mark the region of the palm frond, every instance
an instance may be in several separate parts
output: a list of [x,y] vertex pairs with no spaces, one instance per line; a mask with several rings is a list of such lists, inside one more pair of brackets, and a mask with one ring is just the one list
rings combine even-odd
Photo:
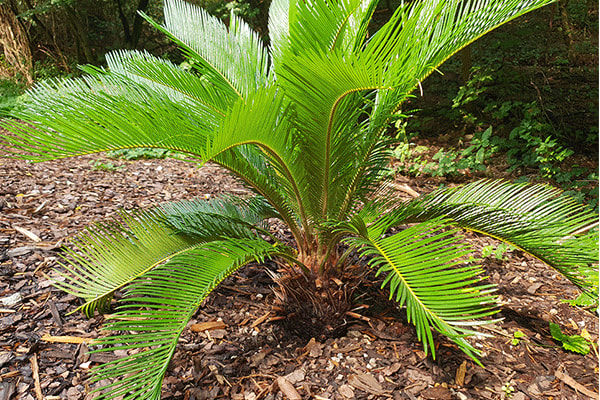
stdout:
[[280,61],[285,50],[289,44],[289,22],[290,0],[272,0],[269,8],[268,29],[270,42],[269,44],[273,65],[274,66]]
[[78,308],[91,316],[96,309],[102,312],[106,311],[113,293],[149,271],[173,257],[209,242],[225,238],[240,239],[257,239],[261,228],[252,226],[273,215],[272,210],[259,199],[247,200],[222,198],[209,201],[183,201],[166,204],[154,210],[133,212],[133,214],[122,214],[122,222],[116,220],[111,223],[101,223],[72,239],[72,248],[67,250],[65,272],[59,272],[65,280],[57,280],[56,285],[62,289],[85,300],[85,304]]
[[[219,162],[219,156],[231,149],[252,145],[260,149],[260,155],[267,167],[274,170],[276,174],[268,173],[262,176],[274,179],[268,186],[276,185],[288,196],[287,204],[292,203],[303,224],[307,225],[307,214],[305,210],[306,202],[303,189],[310,185],[310,178],[299,161],[308,155],[301,153],[297,147],[295,130],[291,123],[292,111],[282,91],[274,86],[267,86],[236,102],[211,139],[206,152],[203,156],[204,161],[214,159]],[[260,187],[254,187],[262,195],[267,197]],[[293,227],[295,223],[289,220],[285,220]],[[239,178],[246,179],[241,173]],[[274,203],[275,208],[279,207],[278,203]],[[236,163],[233,159],[228,161]]]
[[103,387],[98,399],[145,399],[160,400],[162,380],[174,352],[181,333],[202,302],[221,281],[242,266],[251,261],[261,261],[265,257],[278,252],[278,248],[262,240],[237,239],[212,242],[201,247],[188,250],[145,274],[130,285],[117,312],[109,317],[105,330],[115,334],[100,339],[96,342],[100,347],[96,352],[133,349],[141,351],[121,359],[92,368],[92,381],[99,381],[105,379],[117,380]]
[[229,29],[218,19],[199,7],[181,0],[165,0],[164,5],[165,22],[163,27],[146,17],[149,22],[167,35],[186,51],[188,56],[201,64],[200,71],[203,75],[207,75],[214,84],[225,91],[232,90],[238,95],[243,97],[266,85],[271,80],[270,73],[270,64],[268,52],[257,33],[253,32],[246,23],[232,12]]
[[105,312],[113,293],[133,280],[173,256],[206,242],[204,239],[175,234],[174,230],[162,223],[164,215],[157,211],[145,211],[132,214],[122,214],[122,223],[116,220],[111,223],[99,223],[71,240],[71,248],[66,250],[65,265],[66,272],[59,272],[65,280],[56,280],[55,285],[63,290],[85,300],[85,304],[77,308],[92,316],[95,309]]
[[186,71],[170,62],[151,55],[144,51],[128,51],[122,50],[107,54],[106,58],[109,70],[113,73],[122,74],[135,81],[158,90],[163,90],[164,94],[175,101],[184,101],[190,97],[194,102],[200,102],[224,114],[236,99],[227,92],[220,91],[205,77]]
[[[594,226],[598,220],[597,216],[570,198],[562,195],[560,190],[543,185],[515,184],[499,181],[480,181],[460,187],[441,189],[412,201],[410,209],[403,205],[389,215],[390,220],[380,219],[380,227],[392,226],[389,224],[418,222],[442,216],[452,219],[457,226],[485,234],[509,243],[536,257],[554,268],[582,289],[597,292],[598,270],[590,266],[598,264],[598,230],[589,232],[585,228]],[[583,229],[586,233],[576,233]]]
[[379,0],[362,0],[351,13],[348,18],[346,30],[344,30],[343,41],[343,47],[357,52],[363,45],[367,37],[369,24],[379,2]]
[[368,236],[347,241],[358,248],[361,256],[370,257],[369,266],[379,269],[377,274],[386,274],[382,287],[389,286],[390,296],[402,306],[406,306],[408,320],[415,325],[418,338],[422,341],[426,352],[430,350],[435,358],[435,348],[433,343],[432,328],[447,336],[457,344],[461,349],[475,360],[478,352],[464,337],[480,333],[471,328],[494,321],[481,319],[496,312],[493,307],[496,297],[489,295],[494,289],[493,285],[480,284],[485,278],[481,276],[482,267],[470,264],[465,257],[472,251],[456,234],[458,230],[447,230],[448,224],[442,219],[435,219],[408,228],[388,237],[379,237],[379,231],[368,230]]
[[[340,50],[327,53],[319,53],[308,50],[300,55],[285,61],[277,73],[279,83],[296,105],[296,129],[300,138],[299,149],[305,156],[298,161],[311,177],[313,183],[306,194],[312,214],[324,217],[330,210],[330,201],[333,176],[340,176],[335,172],[335,167],[357,159],[351,150],[366,140],[360,130],[353,130],[352,135],[359,139],[359,143],[352,142],[347,136],[344,141],[339,138],[358,126],[358,117],[362,115],[362,96],[352,94],[381,88],[379,80],[362,64],[355,62],[356,58],[351,55],[345,55]],[[344,158],[337,156],[344,151],[353,156]],[[352,143],[352,148],[343,148],[342,143]],[[347,119],[350,114],[352,119]]]
[[361,56],[365,62],[377,69],[384,65],[385,85],[394,87],[393,91],[381,93],[381,116],[386,119],[389,112],[388,105],[398,106],[414,88],[450,57],[475,40],[499,26],[526,13],[549,4],[555,0],[434,0],[417,2],[399,7],[392,18],[370,39]]
[[266,199],[270,205],[274,208],[280,217],[287,225],[296,239],[301,239],[300,227],[298,219],[300,212],[297,206],[289,186],[281,176],[271,165],[268,158],[260,149],[255,146],[249,145],[242,145],[237,147],[233,147],[215,156],[214,161],[226,168],[233,173],[251,189],[260,196]]
[[164,214],[164,222],[174,229],[176,233],[199,238],[206,241],[230,238],[256,238],[257,231],[264,234],[269,234],[264,223],[267,218],[280,218],[279,214],[260,196],[256,196],[249,199],[244,199],[228,195],[209,200],[186,200],[165,204],[159,207]]
[[19,152],[17,156],[36,161],[41,161],[126,148],[142,147],[167,149],[197,155],[205,151],[207,135],[215,129],[223,115],[203,103],[188,97],[185,102],[177,101],[164,95],[164,90],[151,88],[117,74],[113,75],[99,72],[95,75],[89,75],[78,79],[47,81],[40,83],[28,92],[28,98],[25,105],[13,114],[16,119],[32,121],[27,125],[14,120],[1,120],[0,125],[16,135],[1,137]]

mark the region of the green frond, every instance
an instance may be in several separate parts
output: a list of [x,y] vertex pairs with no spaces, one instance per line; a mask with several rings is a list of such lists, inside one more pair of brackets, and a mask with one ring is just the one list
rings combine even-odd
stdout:
[[140,147],[169,149],[197,156],[204,151],[208,134],[216,128],[222,116],[213,109],[188,97],[185,102],[177,101],[164,95],[164,90],[152,88],[129,79],[124,76],[100,73],[77,79],[46,81],[38,84],[28,92],[26,103],[12,115],[17,119],[31,122],[24,124],[16,120],[0,120],[0,125],[16,136],[2,136],[3,140],[13,147],[16,156],[36,161],[42,161],[119,149]]
[[106,311],[114,291],[123,287],[175,256],[212,241],[228,239],[250,240],[259,238],[259,233],[269,234],[260,227],[264,219],[277,215],[260,197],[247,200],[225,197],[211,200],[182,201],[165,204],[153,210],[121,215],[122,221],[98,224],[71,240],[72,248],[67,250],[65,272],[59,272],[65,280],[57,280],[56,286],[86,301],[79,309],[91,316],[96,309],[102,312]]
[[242,266],[252,261],[262,261],[264,257],[277,253],[280,249],[262,240],[236,239],[232,240],[212,242],[201,247],[191,249],[179,255],[172,257],[169,261],[146,273],[130,285],[117,312],[109,317],[105,330],[114,334],[97,340],[96,344],[100,346],[95,352],[134,349],[140,351],[127,357],[92,368],[92,382],[108,379],[114,381],[100,390],[97,399],[110,399],[117,398],[143,400],[160,400],[162,380],[176,347],[177,342],[182,332],[202,302],[215,287],[228,276]]
[[255,146],[247,145],[242,145],[223,152],[216,156],[214,161],[226,168],[233,173],[258,195],[266,199],[270,205],[274,208],[280,217],[287,225],[296,239],[300,239],[301,236],[298,218],[299,210],[294,201],[294,196],[290,196],[291,191],[284,181],[280,185],[281,175],[270,165],[269,160],[263,152]]
[[560,190],[543,185],[515,184],[499,181],[480,181],[460,187],[441,189],[413,201],[410,210],[400,207],[389,221],[405,223],[424,221],[442,216],[452,219],[457,226],[485,234],[511,244],[541,260],[557,270],[582,289],[597,292],[597,268],[590,268],[598,263],[598,232],[586,230],[596,224],[599,217],[572,199],[562,195]]
[[257,232],[269,234],[264,223],[267,218],[280,218],[279,214],[263,198],[258,196],[247,199],[243,199],[229,195],[209,200],[202,200],[182,201],[166,204],[159,207],[164,214],[164,220],[176,233],[203,239],[204,241],[230,238],[256,238]]
[[[312,184],[310,190],[305,195],[312,214],[325,218],[325,214],[330,213],[332,179],[340,174],[336,172],[336,167],[357,161],[357,157],[351,150],[367,140],[362,129],[356,129],[359,125],[359,116],[366,115],[362,110],[362,93],[381,88],[380,83],[362,64],[355,62],[355,56],[345,55],[339,51],[328,53],[318,53],[307,50],[300,55],[285,61],[277,73],[279,83],[296,106],[296,128],[300,139],[299,148],[304,157],[297,161],[311,178]],[[342,143],[351,143],[352,147],[344,147]],[[342,158],[344,151],[352,156]],[[356,138],[360,142],[352,142],[352,138]],[[348,133],[351,137],[344,137]]]
[[361,255],[370,258],[369,265],[378,269],[377,274],[386,274],[382,287],[389,286],[390,297],[406,308],[408,320],[415,325],[418,338],[422,341],[426,352],[430,350],[435,358],[432,328],[452,339],[463,351],[475,360],[478,351],[463,337],[478,334],[472,327],[495,322],[481,319],[496,312],[493,307],[495,297],[489,295],[494,289],[493,285],[480,284],[485,278],[481,276],[482,268],[472,264],[465,257],[473,250],[456,235],[457,230],[447,230],[448,224],[442,219],[434,219],[408,228],[388,237],[371,236],[371,231],[367,238],[349,239],[348,242],[358,247]]
[[247,24],[232,12],[229,29],[217,18],[212,16],[201,8],[180,0],[165,0],[164,7],[165,22],[163,26],[157,24],[147,17],[149,22],[167,35],[186,51],[188,56],[201,64],[200,72],[204,75],[209,75],[212,82],[225,91],[228,87],[238,95],[243,97],[266,85],[271,80],[270,73],[270,64],[268,52],[257,33],[251,30]]
[[[216,162],[220,162],[220,155],[225,153],[229,150],[246,146],[256,146],[260,151],[260,155],[267,164],[268,168],[275,170],[275,174],[270,173],[265,175],[273,179],[268,186],[276,185],[286,194],[288,199],[287,204],[291,204],[304,225],[308,219],[305,212],[305,198],[303,190],[309,185],[310,180],[299,161],[308,155],[298,151],[295,135],[296,131],[291,123],[292,111],[281,90],[274,86],[269,86],[256,91],[243,100],[238,100],[233,106],[230,113],[226,116],[207,147],[207,152],[203,156],[203,160],[210,160],[214,158]],[[253,186],[264,197],[268,197],[260,191],[264,188]],[[285,220],[293,227],[293,221]],[[246,178],[240,173],[241,180]],[[274,207],[279,207],[275,202]]]
[[107,54],[106,58],[109,70],[113,73],[124,75],[128,78],[157,90],[162,90],[165,96],[175,101],[184,101],[188,98],[192,99],[193,103],[200,102],[217,111],[224,114],[237,98],[219,90],[205,77],[184,70],[169,61],[153,56],[144,51],[129,50],[129,51],[122,50]]
[[551,3],[556,0],[428,0],[406,3],[401,5],[387,23],[369,39],[360,55],[361,62],[369,65],[372,70],[383,75],[383,86],[395,88],[393,90],[379,91],[371,117],[373,127],[380,130],[387,126],[393,114],[414,89],[450,57],[472,42],[499,26],[526,13]]
[[131,214],[121,214],[122,221],[115,221],[108,223],[99,223],[71,240],[71,248],[66,250],[67,254],[64,260],[66,272],[59,272],[65,280],[58,280],[54,283],[61,289],[85,300],[85,304],[77,307],[90,317],[97,308],[100,312],[105,312],[115,290],[123,287],[132,281],[175,255],[207,242],[205,238],[176,234],[173,229],[163,223],[165,215],[159,211],[144,211]]
[[399,7],[392,18],[369,41],[362,56],[366,62],[377,66],[386,64],[385,82],[395,88],[402,96],[408,93],[451,56],[475,40],[497,27],[521,15],[548,4],[554,0],[506,0],[502,1],[492,0],[433,0],[412,3]]
[[290,0],[272,0],[269,8],[268,27],[269,37],[270,41],[269,46],[274,68],[281,58],[289,43],[289,26]]
[[[363,9],[361,0],[337,0],[329,2],[313,0],[293,1],[290,6],[289,21],[289,46],[288,51],[294,54],[300,54],[305,51],[314,52],[327,52],[337,48],[347,53],[352,51],[353,47],[342,48],[347,31],[350,36],[356,36],[356,32],[351,32],[354,27],[350,22],[352,15],[358,13]],[[287,56],[284,52],[283,59]]]
[[344,32],[343,39],[343,47],[355,51],[359,51],[366,39],[368,32],[368,27],[379,1],[380,0],[362,0],[359,3],[349,16],[347,22],[347,27]]

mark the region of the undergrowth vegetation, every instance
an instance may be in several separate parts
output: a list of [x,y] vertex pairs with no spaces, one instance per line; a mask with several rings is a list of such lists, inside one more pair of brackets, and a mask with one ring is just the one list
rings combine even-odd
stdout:
[[465,57],[455,56],[440,69],[441,74],[436,74],[423,83],[423,90],[404,106],[406,116],[396,123],[401,144],[393,150],[396,158],[395,171],[412,176],[429,176],[461,181],[475,176],[502,177],[518,181],[545,182],[559,186],[583,203],[598,211],[598,93],[597,62],[598,5],[589,1],[569,2],[568,9],[575,35],[570,53],[563,40],[559,13],[551,7],[537,10],[526,20],[515,21],[471,45],[469,74],[463,77]]

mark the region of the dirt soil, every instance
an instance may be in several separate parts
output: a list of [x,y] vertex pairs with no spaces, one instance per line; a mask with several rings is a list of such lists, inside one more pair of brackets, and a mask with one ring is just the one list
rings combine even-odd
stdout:
[[[598,344],[598,315],[560,302],[577,297],[577,289],[547,266],[519,251],[509,251],[501,261],[489,256],[483,262],[492,281],[499,286],[502,320],[482,330],[494,336],[470,339],[483,353],[479,367],[447,340],[439,337],[436,361],[426,355],[403,314],[387,307],[378,307],[368,298],[348,315],[347,328],[342,337],[301,339],[285,330],[277,317],[271,279],[263,266],[250,265],[229,279],[208,298],[184,333],[163,385],[163,399],[404,399],[598,399],[598,357],[595,349],[585,356],[566,351],[551,337],[548,322],[556,322],[566,334],[582,334],[584,328]],[[86,392],[95,387],[85,381],[89,368],[124,354],[90,354],[86,342],[98,336],[103,317],[87,319],[80,314],[66,314],[80,304],[79,300],[52,287],[48,278],[54,276],[61,244],[83,228],[123,209],[130,209],[183,198],[210,197],[221,192],[246,193],[234,180],[212,165],[198,170],[193,164],[173,159],[127,161],[103,160],[97,156],[34,164],[0,158],[0,400],[86,399],[94,397]],[[399,184],[421,193],[432,190],[439,182],[398,177]],[[478,251],[495,241],[469,233],[468,238]],[[94,169],[110,162],[119,169],[106,171]],[[378,282],[369,282],[371,293],[377,293]],[[512,343],[518,330],[525,336]]]

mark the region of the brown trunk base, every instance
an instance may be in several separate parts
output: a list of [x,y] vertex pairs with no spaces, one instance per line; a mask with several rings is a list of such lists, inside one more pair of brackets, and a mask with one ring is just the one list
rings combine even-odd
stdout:
[[274,291],[278,300],[276,305],[280,310],[280,315],[285,317],[281,322],[282,328],[294,335],[304,339],[316,338],[321,339],[332,337],[337,337],[345,335],[350,321],[346,313],[353,308],[353,295],[362,280],[362,274],[348,274],[341,279],[331,278],[320,278],[308,277],[300,273],[291,273],[287,271],[283,275],[272,277],[278,287]]

